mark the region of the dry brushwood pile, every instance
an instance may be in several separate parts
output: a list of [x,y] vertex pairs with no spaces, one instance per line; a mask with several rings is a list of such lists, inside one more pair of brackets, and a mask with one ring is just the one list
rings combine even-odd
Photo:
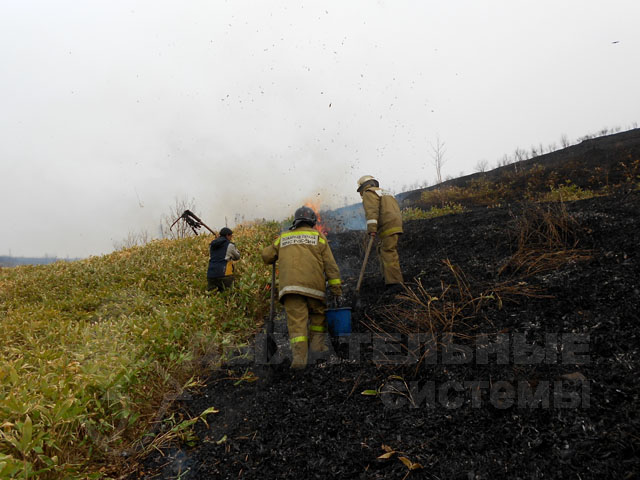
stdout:
[[[361,310],[354,311],[352,342],[333,342],[334,356],[296,376],[283,365],[263,366],[242,358],[211,374],[201,391],[184,396],[172,409],[178,418],[193,418],[212,406],[217,411],[195,424],[195,438],[171,444],[141,461],[129,478],[367,478],[493,479],[498,478],[637,478],[640,474],[639,356],[640,254],[640,194],[623,197],[601,197],[568,204],[537,204],[478,210],[429,220],[408,222],[399,247],[408,290],[401,295],[385,296],[375,257],[369,266],[361,294]],[[363,232],[347,232],[329,237],[344,276],[353,286],[363,254]],[[281,320],[275,329],[287,331]]]

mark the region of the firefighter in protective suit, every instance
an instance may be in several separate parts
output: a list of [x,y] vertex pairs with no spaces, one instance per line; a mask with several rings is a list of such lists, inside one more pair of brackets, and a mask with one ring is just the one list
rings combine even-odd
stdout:
[[362,199],[366,218],[367,230],[370,235],[378,238],[377,248],[378,256],[380,260],[385,282],[386,290],[392,293],[402,291],[403,278],[397,248],[399,236],[403,233],[402,222],[402,215],[398,203],[393,195],[389,192],[380,188],[378,182],[373,176],[365,175],[358,180],[358,190]]
[[293,224],[288,231],[283,233],[270,245],[262,251],[263,261],[267,264],[273,264],[277,259],[279,274],[279,300],[283,303],[286,313],[289,338],[293,355],[291,368],[306,368],[309,349],[313,352],[323,352],[329,350],[325,343],[327,328],[325,316],[326,308],[326,280],[332,294],[338,297],[342,295],[340,273],[327,240],[323,234],[313,228],[317,220],[314,211],[308,207],[301,207],[295,211]]

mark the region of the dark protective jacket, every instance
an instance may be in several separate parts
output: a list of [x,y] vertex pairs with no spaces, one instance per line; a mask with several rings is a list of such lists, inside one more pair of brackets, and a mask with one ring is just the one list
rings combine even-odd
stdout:
[[218,278],[233,275],[234,271],[233,261],[240,258],[239,253],[234,244],[225,237],[218,237],[210,243],[209,249],[210,251],[210,259],[207,274],[207,278]]
[[340,273],[327,240],[323,234],[306,225],[302,225],[292,230],[280,234],[273,244],[263,249],[262,254],[263,261],[267,264],[271,264],[278,260],[279,280],[279,298],[282,302],[284,295],[293,293],[323,300],[325,299],[325,274],[330,286],[341,286]]
[[376,232],[381,239],[394,234],[399,234],[403,233],[402,222],[402,215],[397,201],[391,193],[378,187],[371,186],[366,188],[361,192],[367,225],[368,232]]

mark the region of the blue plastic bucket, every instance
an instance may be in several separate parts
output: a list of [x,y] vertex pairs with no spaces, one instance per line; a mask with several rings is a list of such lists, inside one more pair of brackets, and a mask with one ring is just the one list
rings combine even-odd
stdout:
[[335,337],[350,335],[351,331],[351,308],[347,307],[337,308],[327,309],[326,313],[326,317],[330,334]]

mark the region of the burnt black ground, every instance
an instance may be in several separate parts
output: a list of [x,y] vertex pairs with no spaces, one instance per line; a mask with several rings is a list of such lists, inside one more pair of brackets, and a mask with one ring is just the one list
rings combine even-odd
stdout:
[[[404,478],[409,471],[399,456],[422,465],[407,478],[462,479],[518,478],[638,478],[640,471],[639,365],[640,247],[640,194],[623,197],[601,197],[566,205],[578,225],[579,248],[591,250],[591,257],[527,279],[522,286],[535,287],[552,298],[516,297],[499,308],[491,301],[476,318],[466,320],[474,334],[485,333],[521,334],[529,341],[544,346],[546,334],[557,335],[565,351],[547,356],[557,363],[516,364],[512,356],[504,365],[495,354],[484,365],[476,358],[456,366],[440,357],[435,365],[384,365],[371,344],[363,345],[359,355],[336,343],[338,358],[294,376],[285,366],[236,365],[213,373],[201,392],[175,408],[192,417],[213,406],[220,410],[196,427],[196,446],[175,445],[146,459],[132,478]],[[498,276],[498,269],[514,250],[508,233],[521,207],[475,210],[465,214],[407,223],[400,245],[401,261],[409,286],[420,280],[434,296],[439,294],[441,282],[453,281],[443,259],[461,268],[474,290],[508,279]],[[416,311],[401,298],[384,296],[374,257],[369,266],[361,297],[363,309],[354,313],[354,332],[367,333],[373,323],[394,331],[388,313]],[[349,232],[329,238],[344,277],[354,284],[363,250],[362,233]],[[498,398],[498,386],[518,388],[524,381],[532,393],[547,382],[551,393],[542,396],[550,405],[525,406],[516,393],[513,401]],[[588,335],[582,356],[588,364],[562,362],[570,334]],[[237,383],[248,369],[260,377],[259,381]],[[468,382],[486,382],[475,399]],[[424,398],[430,381],[437,390],[434,399]],[[386,460],[377,458],[386,452],[383,445],[399,453]],[[365,390],[381,390],[378,396],[361,395]]]

